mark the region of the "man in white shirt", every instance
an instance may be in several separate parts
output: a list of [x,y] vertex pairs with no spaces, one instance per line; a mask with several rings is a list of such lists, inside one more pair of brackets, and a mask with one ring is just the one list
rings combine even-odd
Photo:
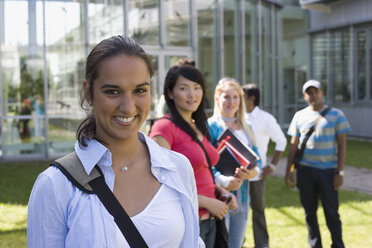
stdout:
[[[253,231],[255,244],[255,248],[260,248],[269,247],[269,239],[265,217],[264,211],[265,207],[265,178],[274,171],[282,153],[285,149],[287,142],[286,138],[281,128],[273,115],[260,109],[258,105],[260,101],[260,92],[258,88],[255,84],[247,84],[242,87],[244,92],[247,112],[246,117],[247,122],[251,125],[255,136],[260,157],[261,157],[263,170],[261,175],[256,178],[250,180],[250,191],[252,215]],[[270,163],[268,163],[266,155],[270,139],[276,144],[275,149],[275,153]]]

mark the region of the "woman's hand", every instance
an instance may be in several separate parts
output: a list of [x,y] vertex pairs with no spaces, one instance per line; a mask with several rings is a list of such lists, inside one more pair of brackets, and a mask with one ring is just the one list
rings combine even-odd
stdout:
[[228,206],[230,210],[235,210],[239,207],[238,206],[237,200],[235,195],[231,193],[228,193],[231,195],[231,199],[228,203]]
[[232,176],[228,177],[229,179],[229,184],[227,188],[226,189],[230,191],[235,191],[239,189],[243,181],[243,180],[236,176]]
[[246,168],[242,166],[239,168],[237,168],[235,172],[238,177],[243,180],[247,180],[256,176],[258,173],[255,168],[249,169]]
[[226,204],[227,204],[229,209],[234,210],[238,208],[237,200],[234,194],[231,193],[225,189],[216,185],[216,191],[219,193],[216,195],[223,196],[220,198],[225,199]]
[[210,198],[210,204],[207,205],[209,205],[206,209],[214,216],[219,219],[223,219],[227,213],[229,209],[229,206],[224,202],[217,199]]
[[227,204],[224,202],[217,199],[208,197],[203,195],[198,195],[198,200],[199,208],[204,208],[208,210],[208,212],[217,218],[220,219],[224,218],[229,208]]

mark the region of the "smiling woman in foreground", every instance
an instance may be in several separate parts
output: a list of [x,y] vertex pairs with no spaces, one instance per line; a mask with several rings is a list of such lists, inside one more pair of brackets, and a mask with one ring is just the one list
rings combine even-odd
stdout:
[[[143,239],[149,247],[204,247],[203,243],[199,237],[198,214],[196,188],[192,167],[186,158],[176,153],[161,147],[145,135],[139,131],[150,110],[150,92],[153,69],[150,58],[136,42],[126,36],[114,36],[99,43],[89,54],[86,64],[86,77],[82,86],[84,94],[82,107],[87,106],[88,117],[83,121],[77,131],[77,141],[75,145],[75,152],[86,173],[90,174],[95,167],[102,172],[105,182],[134,225]],[[36,181],[29,200],[27,233],[29,247],[129,247],[128,241],[123,235],[124,231],[117,226],[118,221],[109,213],[96,194],[89,194],[74,186],[58,167],[51,166],[40,175]]]

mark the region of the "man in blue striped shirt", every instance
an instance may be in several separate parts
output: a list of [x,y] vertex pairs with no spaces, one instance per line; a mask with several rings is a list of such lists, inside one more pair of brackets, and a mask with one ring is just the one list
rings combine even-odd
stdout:
[[303,86],[302,92],[309,106],[295,113],[288,131],[288,135],[292,136],[290,149],[288,157],[285,180],[287,185],[290,186],[294,183],[294,174],[290,169],[294,159],[297,149],[299,149],[309,129],[316,123],[315,129],[307,142],[303,155],[297,167],[297,186],[299,190],[301,203],[305,210],[306,219],[309,235],[308,239],[310,246],[315,248],[322,247],[321,238],[317,217],[317,210],[319,198],[321,199],[327,225],[332,237],[332,247],[343,247],[341,222],[338,210],[339,205],[338,196],[338,188],[342,185],[344,173],[343,169],[344,165],[346,146],[346,134],[351,130],[348,122],[345,116],[341,110],[332,107],[323,118],[320,114],[327,106],[322,103],[323,93],[321,85],[317,80],[309,80]]

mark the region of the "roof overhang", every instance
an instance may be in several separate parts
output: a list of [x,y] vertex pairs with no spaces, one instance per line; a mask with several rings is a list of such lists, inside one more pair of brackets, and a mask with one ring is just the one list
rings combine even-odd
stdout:
[[338,1],[340,0],[299,0],[299,2],[302,8],[305,9],[322,12],[325,13],[331,13],[332,9],[330,5],[330,4]]

